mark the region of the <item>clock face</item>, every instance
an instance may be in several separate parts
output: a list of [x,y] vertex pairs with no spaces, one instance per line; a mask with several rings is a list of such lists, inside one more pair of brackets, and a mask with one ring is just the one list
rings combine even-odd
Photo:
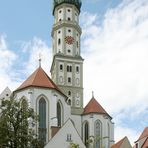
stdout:
[[66,36],[65,38],[65,42],[70,45],[74,43],[75,40],[74,39],[72,36]]

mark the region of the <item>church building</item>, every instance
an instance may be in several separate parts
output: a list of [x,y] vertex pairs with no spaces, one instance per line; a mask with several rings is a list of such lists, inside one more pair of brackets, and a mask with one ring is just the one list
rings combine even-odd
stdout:
[[[51,34],[52,38],[52,63],[50,71],[51,73],[51,79],[48,75],[42,68],[40,63],[38,68],[13,92],[15,98],[20,99],[28,102],[29,106],[33,108],[35,112],[39,115],[39,122],[33,128],[36,132],[41,140],[45,142],[45,148],[70,148],[71,143],[78,144],[80,148],[110,148],[114,143],[114,123],[112,122],[112,118],[106,111],[97,101],[93,94],[88,104],[84,108],[83,103],[84,99],[83,88],[83,64],[84,60],[81,54],[81,38],[82,30],[79,24],[79,16],[81,11],[81,7],[82,3],[81,0],[53,0],[53,10],[54,22]],[[93,80],[95,84],[95,80],[91,79]]]

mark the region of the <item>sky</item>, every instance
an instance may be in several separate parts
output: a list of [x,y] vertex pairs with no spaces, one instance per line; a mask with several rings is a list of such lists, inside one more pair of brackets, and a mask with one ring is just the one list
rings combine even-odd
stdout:
[[[115,140],[117,141],[127,135],[132,144],[137,140],[143,130],[148,124],[148,1],[146,0],[82,0],[82,5],[80,19],[80,25],[82,28],[81,45],[82,57],[85,59],[84,64],[84,106],[91,99],[93,90],[95,97],[98,101],[113,118],[113,122],[115,123]],[[0,93],[8,85],[11,90],[15,90],[38,66],[38,57],[40,52],[42,56],[42,67],[50,76],[50,69],[52,58],[52,54],[51,31],[53,23],[52,8],[52,0],[12,0],[0,0]]]

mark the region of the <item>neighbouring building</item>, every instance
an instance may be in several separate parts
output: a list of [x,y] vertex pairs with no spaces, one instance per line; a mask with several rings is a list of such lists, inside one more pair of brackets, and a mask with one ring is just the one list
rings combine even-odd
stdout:
[[125,137],[119,141],[111,146],[111,148],[132,148],[132,147],[127,137]]
[[134,148],[148,148],[148,127],[146,127],[138,139],[135,143],[135,144]]

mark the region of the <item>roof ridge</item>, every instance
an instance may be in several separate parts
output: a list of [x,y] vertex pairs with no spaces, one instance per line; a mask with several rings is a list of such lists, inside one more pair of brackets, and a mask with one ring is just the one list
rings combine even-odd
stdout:
[[[34,83],[37,76],[37,74],[41,68],[42,71],[43,69],[40,67],[36,69],[36,71],[35,70],[33,74],[36,72],[36,74],[35,75],[33,81],[32,79],[32,83]],[[43,72],[44,72],[44,71],[43,70]]]

